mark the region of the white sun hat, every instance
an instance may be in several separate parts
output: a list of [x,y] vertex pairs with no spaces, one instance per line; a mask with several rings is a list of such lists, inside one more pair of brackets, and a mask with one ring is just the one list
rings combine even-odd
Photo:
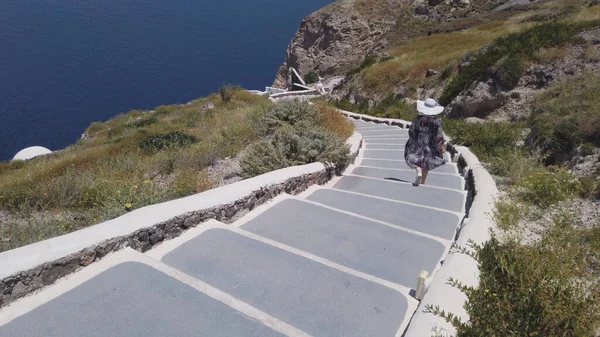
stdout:
[[444,107],[438,104],[434,99],[430,98],[423,101],[418,100],[417,103],[417,110],[422,114],[431,116],[440,114],[444,109]]

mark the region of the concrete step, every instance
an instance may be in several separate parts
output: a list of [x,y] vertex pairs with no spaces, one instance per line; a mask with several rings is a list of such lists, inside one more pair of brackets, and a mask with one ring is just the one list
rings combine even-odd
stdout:
[[286,335],[270,328],[258,321],[256,317],[252,318],[156,268],[157,263],[135,256],[143,254],[133,251],[122,251],[109,257],[62,281],[8,308],[13,311],[20,311],[24,313],[3,326],[1,320],[14,313],[3,311],[0,321],[0,337],[86,337],[109,336],[147,337],[182,336],[213,336],[217,337],[244,336],[252,337],[265,336],[279,337]]
[[414,186],[410,183],[396,182],[388,180],[355,176],[344,176],[333,186],[334,188],[393,200],[402,201],[457,212],[464,212],[466,196],[465,192],[423,185],[418,187]]
[[[363,176],[395,181],[403,181],[409,183],[413,183],[416,176],[415,170],[398,170],[390,169],[359,166],[353,169],[350,174],[354,175]],[[447,188],[459,190],[464,190],[464,179],[458,175],[446,174],[432,174],[434,173],[428,175],[426,183],[427,185]]]
[[358,132],[363,136],[378,136],[389,135],[408,136],[408,131],[404,129],[396,128],[371,128],[367,129],[359,129]]
[[355,127],[355,130],[360,133],[363,132],[374,131],[381,130],[390,131],[395,132],[393,131],[404,130],[397,127],[391,126],[380,126],[374,125],[372,126],[363,126]]
[[447,240],[453,240],[455,236],[457,228],[462,220],[462,214],[413,204],[409,204],[385,199],[338,190],[326,188],[319,188],[305,198],[308,200],[316,202],[341,210],[353,213],[426,234],[432,235]]
[[[407,170],[412,172],[416,172],[408,166],[404,160],[395,160],[375,159],[363,158],[359,165],[373,167],[392,169],[396,169]],[[458,174],[458,169],[456,164],[446,162],[448,163],[431,171],[430,174],[437,173],[445,173]]]
[[439,242],[435,238],[427,237],[384,224],[302,200],[292,198],[279,203],[241,227],[242,229],[315,255],[364,273],[402,285],[410,289],[414,284],[417,276],[422,269],[433,272],[446,248],[444,243]]
[[169,252],[162,258],[162,262],[227,293],[244,302],[264,312],[313,336],[395,336],[400,332],[403,322],[416,306],[413,302],[410,311],[407,298],[398,291],[347,273],[248,236],[239,230],[222,228],[211,228]]
[[378,142],[385,140],[386,141],[393,141],[400,142],[404,141],[404,142],[408,141],[408,135],[401,134],[397,133],[381,133],[383,134],[373,135],[361,135],[364,141],[368,143],[369,141],[373,142],[377,141]]
[[391,141],[383,140],[378,141],[376,140],[374,141],[364,141],[364,144],[366,148],[371,147],[376,148],[380,146],[383,146],[390,147],[393,149],[404,149],[405,145],[406,145],[406,141],[402,140],[395,140]]
[[370,143],[365,142],[365,149],[368,150],[404,150],[405,145],[406,144],[401,142],[393,143],[387,143],[383,144],[379,143]]
[[404,149],[402,148],[395,150],[372,150],[367,148],[363,152],[363,157],[366,159],[377,159],[398,160],[404,160]]

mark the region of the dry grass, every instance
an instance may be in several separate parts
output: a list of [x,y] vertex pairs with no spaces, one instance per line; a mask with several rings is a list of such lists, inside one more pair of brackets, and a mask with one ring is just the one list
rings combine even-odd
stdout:
[[594,6],[590,7],[585,7],[568,17],[567,20],[573,22],[580,22],[600,20],[600,6]]
[[[93,123],[86,131],[87,138],[65,150],[26,162],[0,163],[0,252],[51,237],[63,234],[114,218],[134,209],[198,193],[213,188],[206,169],[220,159],[235,156],[252,144],[270,137],[265,120],[267,112],[272,110],[274,104],[266,99],[235,88],[225,102],[218,93],[185,105],[160,106],[153,111],[133,111],[102,123]],[[302,130],[315,138],[319,130],[328,136],[320,140],[310,139],[330,152],[344,154],[344,140],[352,134],[354,126],[335,110],[323,107],[316,110],[314,123]],[[208,101],[214,104],[213,110],[203,108]],[[176,131],[176,137],[160,137]],[[300,158],[289,165],[303,164]],[[269,131],[277,132],[278,128],[285,129],[286,124]]]
[[328,106],[324,104],[318,104],[318,117],[321,121],[320,124],[324,126],[328,129],[332,131],[338,136],[342,139],[347,139],[353,134],[354,130],[354,125],[349,121],[343,115],[339,113],[337,109]]
[[405,44],[392,49],[388,52],[394,58],[384,63],[379,63],[365,70],[362,86],[368,92],[383,95],[390,94],[396,86],[403,84],[408,85],[414,85],[422,82],[428,69],[434,69],[441,71],[448,65],[456,65],[461,57],[468,53],[479,50],[489,42],[502,35],[521,30],[531,25],[526,23],[519,23],[512,20],[490,22],[480,26],[462,31],[428,36],[414,39]]
[[[62,234],[119,216],[130,210],[203,191],[212,188],[205,169],[217,160],[229,156],[233,156],[260,137],[254,125],[272,104],[268,100],[243,91],[236,91],[231,102],[223,102],[219,95],[213,95],[184,106],[175,105],[158,107],[152,112],[133,111],[116,117],[104,123],[93,123],[86,132],[89,137],[62,151],[23,163],[0,163],[0,210],[5,220],[0,225],[0,251],[13,248],[49,237]],[[151,135],[160,135],[176,131],[195,136],[199,141],[182,147],[170,147],[160,151],[148,152],[140,149],[139,144]],[[210,110],[204,110],[203,105],[210,100],[216,106]]]
[[[462,57],[467,54],[478,50],[497,38],[512,33],[522,31],[535,25],[537,20],[549,20],[559,17],[565,23],[591,21],[600,19],[600,6],[587,7],[588,0],[556,0],[536,6],[531,10],[515,14],[507,18],[491,16],[492,20],[476,25],[478,18],[492,15],[488,13],[469,18],[462,25],[470,28],[461,30],[450,23],[448,27],[426,23],[419,24],[411,15],[399,22],[400,27],[389,34],[408,37],[423,35],[429,31],[434,33],[440,31],[444,33],[418,37],[408,41],[400,37],[396,38],[401,44],[387,51],[392,59],[385,62],[378,63],[364,70],[360,86],[369,94],[375,94],[380,97],[384,97],[392,93],[394,89],[400,86],[409,87],[415,87],[423,83],[428,69],[433,69],[441,72],[447,67],[456,67]],[[551,61],[555,58],[559,58],[564,51],[559,48],[540,52],[540,58]],[[403,28],[406,20],[410,20],[410,29],[416,30],[412,33]],[[398,34],[392,33],[398,29]]]

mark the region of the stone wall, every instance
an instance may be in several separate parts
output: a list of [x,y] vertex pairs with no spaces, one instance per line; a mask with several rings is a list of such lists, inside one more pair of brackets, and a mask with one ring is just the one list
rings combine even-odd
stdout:
[[293,100],[297,99],[303,101],[307,101],[312,98],[318,97],[321,95],[317,89],[310,89],[312,90],[292,91],[287,91],[283,93],[274,94],[270,96],[270,100],[274,102],[281,102]]
[[[310,173],[294,176],[279,182],[274,171],[263,175],[268,181],[271,173],[275,176],[271,179],[276,183],[268,184],[261,183],[266,179],[261,180],[252,192],[231,202],[189,212],[168,219],[142,228],[126,235],[119,236],[108,239],[63,257],[14,273],[0,281],[0,308],[22,297],[53,283],[57,280],[99,260],[112,252],[129,247],[138,251],[145,252],[164,241],[177,237],[188,229],[196,226],[210,219],[214,219],[226,223],[231,223],[251,210],[282,193],[286,193],[294,195],[301,193],[314,184],[324,184],[345,168],[336,167],[320,164],[320,168]],[[348,142],[351,147],[351,154],[346,165],[354,163],[363,140],[356,134],[350,138]],[[0,264],[18,264],[22,254],[14,254],[6,258],[0,258]],[[38,257],[48,253],[34,246],[33,253]],[[213,194],[221,189],[227,194],[225,187],[211,190]],[[71,236],[77,232],[65,235],[65,237]],[[242,181],[231,185],[246,183]],[[295,170],[292,166],[289,171]]]

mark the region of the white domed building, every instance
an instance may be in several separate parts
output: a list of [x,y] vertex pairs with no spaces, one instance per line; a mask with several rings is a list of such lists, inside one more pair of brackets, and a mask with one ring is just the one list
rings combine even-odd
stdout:
[[31,159],[39,156],[46,155],[52,153],[52,151],[44,147],[38,146],[32,146],[34,147],[29,147],[22,150],[17,153],[13,158],[13,160],[19,160],[23,161]]

